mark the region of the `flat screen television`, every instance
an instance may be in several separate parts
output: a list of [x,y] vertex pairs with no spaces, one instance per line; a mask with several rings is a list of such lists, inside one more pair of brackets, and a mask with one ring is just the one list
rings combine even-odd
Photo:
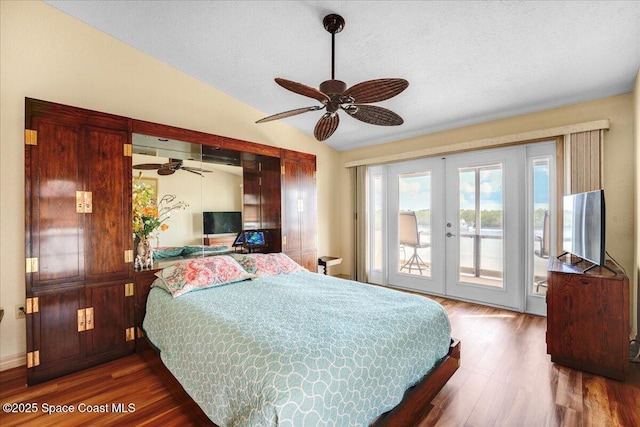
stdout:
[[237,211],[229,211],[225,212],[203,212],[203,231],[205,235],[216,234],[238,233],[238,232],[242,231],[242,213]]
[[605,202],[603,190],[592,191],[565,196],[563,200],[563,250],[566,252],[600,266],[605,266]]

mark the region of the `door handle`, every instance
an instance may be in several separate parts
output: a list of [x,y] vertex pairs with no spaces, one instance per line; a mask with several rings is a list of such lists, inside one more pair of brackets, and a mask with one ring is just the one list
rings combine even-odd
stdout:
[[448,232],[447,234],[446,232],[446,237],[451,237],[456,236],[450,232]]

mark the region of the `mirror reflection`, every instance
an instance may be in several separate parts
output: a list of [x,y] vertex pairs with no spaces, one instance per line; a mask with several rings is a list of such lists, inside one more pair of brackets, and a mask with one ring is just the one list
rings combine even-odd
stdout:
[[[149,136],[133,133],[132,177],[134,185],[141,182],[153,190],[160,209],[157,213],[160,217],[157,226],[149,235],[152,248],[156,249],[204,246],[230,246],[237,235],[230,227],[206,230],[213,234],[204,234],[203,213],[218,212],[237,213],[228,215],[236,220],[243,207],[243,172],[240,153],[187,142]],[[166,216],[162,216],[162,208],[170,210]],[[173,210],[169,208],[179,203],[183,204]],[[137,225],[134,218],[134,233]]]

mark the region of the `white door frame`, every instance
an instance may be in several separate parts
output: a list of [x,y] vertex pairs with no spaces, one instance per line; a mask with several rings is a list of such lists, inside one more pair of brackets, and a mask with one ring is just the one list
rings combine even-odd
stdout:
[[[522,311],[522,281],[524,266],[524,253],[520,250],[525,223],[522,219],[525,199],[524,182],[522,171],[525,147],[512,147],[510,148],[486,150],[478,152],[459,154],[446,158],[446,222],[452,226],[447,229],[448,236],[446,242],[446,294],[453,297]],[[503,235],[502,256],[503,279],[501,288],[466,281],[460,278],[460,260],[458,252],[460,248],[460,199],[459,168],[476,167],[501,164],[501,182]]]

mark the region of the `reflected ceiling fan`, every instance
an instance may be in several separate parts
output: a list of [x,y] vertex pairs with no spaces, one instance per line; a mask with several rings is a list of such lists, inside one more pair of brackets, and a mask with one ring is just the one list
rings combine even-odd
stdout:
[[339,122],[338,111],[341,109],[354,118],[369,124],[388,126],[395,126],[403,124],[403,119],[397,114],[385,108],[366,104],[379,102],[396,96],[408,87],[408,81],[397,78],[387,78],[365,81],[348,88],[345,82],[335,79],[335,34],[340,32],[344,28],[345,22],[341,16],[336,14],[328,14],[323,20],[324,28],[332,34],[332,68],[331,79],[321,83],[318,90],[303,84],[280,78],[275,79],[276,83],[292,92],[318,100],[322,105],[295,109],[266,117],[255,123],[261,123],[293,116],[307,112],[320,110],[326,108],[326,111],[317,123],[314,129],[314,136],[319,141],[323,141],[329,138],[337,129]]
[[157,169],[157,173],[164,176],[174,174],[178,170],[184,170],[188,172],[196,174],[204,177],[203,173],[209,173],[213,171],[200,168],[196,168],[183,165],[183,161],[178,159],[169,159],[169,162],[163,164],[157,163],[148,163],[144,164],[132,165],[133,169],[144,170],[152,170]]

